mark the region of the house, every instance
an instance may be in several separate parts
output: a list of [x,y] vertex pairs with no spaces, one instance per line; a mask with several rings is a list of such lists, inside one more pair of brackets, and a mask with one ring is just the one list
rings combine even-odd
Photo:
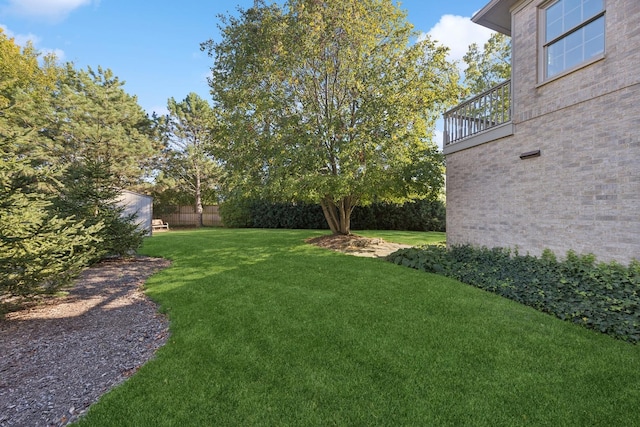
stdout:
[[563,257],[569,249],[579,253],[594,253],[600,261],[615,260],[624,264],[640,257],[640,0],[492,0],[471,19],[476,23],[510,36],[512,45],[512,79],[446,112],[444,150],[447,166],[447,240],[450,245],[471,244],[475,246],[518,248],[519,252],[540,255],[545,248]]
[[152,234],[153,201],[153,197],[127,190],[123,190],[116,201],[116,204],[124,208],[122,215],[127,216],[134,214],[137,215],[136,221],[140,230],[145,230],[149,236]]

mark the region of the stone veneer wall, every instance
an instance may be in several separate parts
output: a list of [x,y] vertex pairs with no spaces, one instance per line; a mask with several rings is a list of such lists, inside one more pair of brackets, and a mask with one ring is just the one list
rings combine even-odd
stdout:
[[[602,261],[616,260],[625,264],[634,258],[640,260],[640,25],[640,0],[608,0],[606,18],[606,58],[540,86],[537,77],[537,2],[525,1],[513,11],[513,109],[514,135],[447,155],[447,239],[449,244],[470,243],[477,246],[518,248],[520,252],[539,255],[546,247],[561,256],[571,249],[579,253],[594,253]],[[541,156],[521,161],[519,154],[540,149]]]

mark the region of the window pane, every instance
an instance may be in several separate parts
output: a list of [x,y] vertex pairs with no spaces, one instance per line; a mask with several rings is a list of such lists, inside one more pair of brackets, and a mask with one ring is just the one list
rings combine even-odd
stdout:
[[597,20],[584,27],[585,33],[585,40],[589,40],[600,37],[604,37],[604,17],[602,17]]
[[563,14],[562,12],[563,10],[563,3],[562,1],[558,1],[546,9],[546,18],[549,22],[549,20],[553,20],[553,21],[561,19]]
[[604,52],[604,17],[602,17],[561,39],[547,47],[547,78],[552,76],[577,65],[595,56]]
[[590,58],[595,56],[604,52],[604,36],[587,41],[584,48],[585,54],[585,58]]
[[575,32],[566,37],[565,38],[565,51],[570,51],[575,49],[579,47],[583,44],[583,30],[579,30]]
[[600,13],[603,9],[603,0],[560,0],[545,9],[545,20],[546,30],[545,41],[548,42],[559,36],[563,33],[571,30],[577,27],[582,23]]
[[585,36],[584,34],[585,45],[584,52],[585,60],[604,52],[604,17],[602,17],[597,20],[584,27]]
[[565,52],[564,69],[570,68],[582,62],[583,56],[582,52],[583,40],[583,31],[581,30],[576,32],[575,32],[565,38]]
[[582,11],[579,3],[576,7],[566,10],[563,29],[566,31],[579,25],[582,21]]
[[564,69],[564,40],[561,40],[549,46],[547,50],[547,74],[549,77],[559,73]]
[[582,43],[572,49],[566,51],[565,58],[564,69],[568,69],[577,65],[583,62],[583,45]]
[[571,11],[576,8],[580,8],[584,0],[561,0],[561,3],[565,3],[564,4],[565,15]]
[[583,24],[604,11],[604,0],[559,0],[545,9],[545,39],[547,43],[553,40],[558,40],[550,45],[545,46],[546,72],[546,77],[550,77],[590,59],[604,52],[605,44],[605,21],[603,16],[587,25]]
[[547,25],[546,37],[546,41],[548,42],[552,40],[558,36],[563,33],[562,24],[562,20],[558,20]]
[[563,26],[562,1],[559,1],[547,9],[545,18],[546,24],[546,42],[550,41],[561,34],[562,34],[563,30]]
[[586,20],[594,16],[603,10],[603,0],[583,0],[583,19]]

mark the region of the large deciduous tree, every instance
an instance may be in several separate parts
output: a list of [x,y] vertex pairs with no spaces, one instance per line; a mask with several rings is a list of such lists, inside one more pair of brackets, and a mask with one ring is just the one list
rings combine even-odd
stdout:
[[194,208],[199,217],[198,225],[202,226],[203,200],[203,193],[214,193],[220,174],[220,166],[211,153],[216,152],[215,121],[214,111],[208,102],[194,93],[189,93],[184,100],[178,102],[173,98],[169,98],[167,106],[169,112],[164,121],[165,135],[168,141],[167,159],[162,169],[162,174],[159,178],[160,184],[172,181],[172,189],[181,191],[190,196],[194,203]]
[[457,70],[445,60],[447,49],[428,39],[412,42],[416,36],[403,11],[390,0],[347,0],[339,1],[289,0],[283,7],[257,0],[252,8],[240,11],[239,17],[222,17],[220,42],[208,41],[201,45],[215,60],[210,81],[212,95],[220,107],[228,145],[224,160],[228,169],[234,172],[234,185],[258,187],[279,199],[316,202],[321,205],[330,228],[334,234],[350,234],[350,219],[353,208],[376,200],[398,202],[413,198],[436,197],[443,184],[443,159],[431,137],[437,118],[445,106],[455,102],[457,95]]
[[467,95],[477,95],[506,80],[511,77],[511,47],[510,38],[503,34],[499,33],[493,33],[488,41],[484,44],[482,49],[475,43],[471,44],[463,59],[466,64],[464,84],[466,89]]

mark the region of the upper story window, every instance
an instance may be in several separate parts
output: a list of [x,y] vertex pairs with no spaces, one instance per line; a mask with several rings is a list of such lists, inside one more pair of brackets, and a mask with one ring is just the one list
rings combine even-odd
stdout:
[[543,74],[545,80],[604,54],[605,44],[605,17],[604,0],[556,0],[545,5],[542,9],[542,20],[544,65]]

